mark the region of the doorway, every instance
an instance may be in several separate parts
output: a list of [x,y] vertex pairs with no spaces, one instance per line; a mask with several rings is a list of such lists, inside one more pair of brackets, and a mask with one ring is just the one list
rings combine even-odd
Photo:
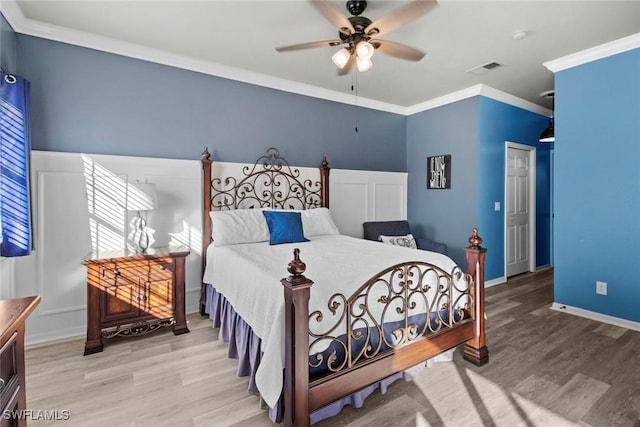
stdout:
[[536,186],[536,147],[506,141],[505,170],[505,246],[505,278],[529,271],[535,271],[536,259],[536,215],[535,208]]

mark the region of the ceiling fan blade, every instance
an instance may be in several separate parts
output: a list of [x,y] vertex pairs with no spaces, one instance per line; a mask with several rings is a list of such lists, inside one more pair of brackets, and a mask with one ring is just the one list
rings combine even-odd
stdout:
[[365,33],[371,36],[379,36],[391,33],[400,27],[414,20],[419,18],[428,12],[438,4],[436,0],[415,0],[396,9],[389,14],[378,19],[373,22],[365,29]]
[[323,40],[325,41],[320,41],[305,43],[286,46],[276,48],[276,51],[281,52],[285,52],[306,49],[323,47],[330,46],[337,46],[343,43],[341,40]]
[[425,55],[425,53],[415,48],[399,43],[386,40],[372,39],[369,41],[379,52],[397,58],[416,62],[421,60]]
[[324,0],[311,0],[311,2],[323,16],[343,33],[349,35],[355,32],[353,26],[349,20],[334,3]]
[[348,61],[342,69],[338,68],[338,76],[346,75],[350,72],[353,65],[355,61],[355,54],[351,54]]

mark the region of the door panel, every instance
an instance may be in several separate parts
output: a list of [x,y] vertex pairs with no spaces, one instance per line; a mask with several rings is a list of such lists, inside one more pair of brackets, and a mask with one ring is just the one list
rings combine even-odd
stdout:
[[507,151],[506,222],[506,244],[505,253],[507,277],[529,271],[529,261],[530,257],[529,250],[529,216],[530,196],[529,192],[530,184],[529,151],[508,147]]

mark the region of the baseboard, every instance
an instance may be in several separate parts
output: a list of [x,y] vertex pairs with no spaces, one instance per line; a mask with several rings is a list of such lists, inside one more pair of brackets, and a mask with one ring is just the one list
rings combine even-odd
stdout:
[[503,276],[487,281],[485,281],[485,288],[486,288],[502,284],[506,282],[507,278]]
[[538,272],[550,269],[552,268],[552,265],[548,264],[546,265],[540,266],[536,268],[536,272]]
[[591,311],[554,302],[550,308],[553,310],[563,312],[585,318],[633,330],[640,331],[640,322],[631,321],[629,320],[611,316],[596,312]]
[[55,341],[65,341],[71,339],[75,339],[86,335],[86,326],[81,328],[76,327],[58,330],[54,333],[49,332],[33,334],[26,333],[25,340],[25,346],[32,347],[41,344],[50,344]]

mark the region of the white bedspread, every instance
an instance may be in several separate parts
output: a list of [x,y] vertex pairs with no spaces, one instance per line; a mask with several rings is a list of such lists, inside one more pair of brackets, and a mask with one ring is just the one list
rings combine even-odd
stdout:
[[236,311],[252,328],[262,341],[263,358],[256,374],[256,385],[266,403],[273,408],[280,396],[283,385],[284,351],[284,306],[283,287],[279,280],[288,276],[287,265],[293,258],[293,248],[300,248],[300,259],[308,266],[304,276],[315,282],[311,288],[310,311],[321,310],[326,313],[326,302],[336,291],[348,296],[375,274],[394,264],[411,261],[422,261],[437,265],[450,274],[456,266],[453,260],[439,253],[410,249],[339,235],[314,236],[307,242],[270,246],[268,242],[232,245],[220,247],[209,246],[204,282],[213,285],[233,306]]

